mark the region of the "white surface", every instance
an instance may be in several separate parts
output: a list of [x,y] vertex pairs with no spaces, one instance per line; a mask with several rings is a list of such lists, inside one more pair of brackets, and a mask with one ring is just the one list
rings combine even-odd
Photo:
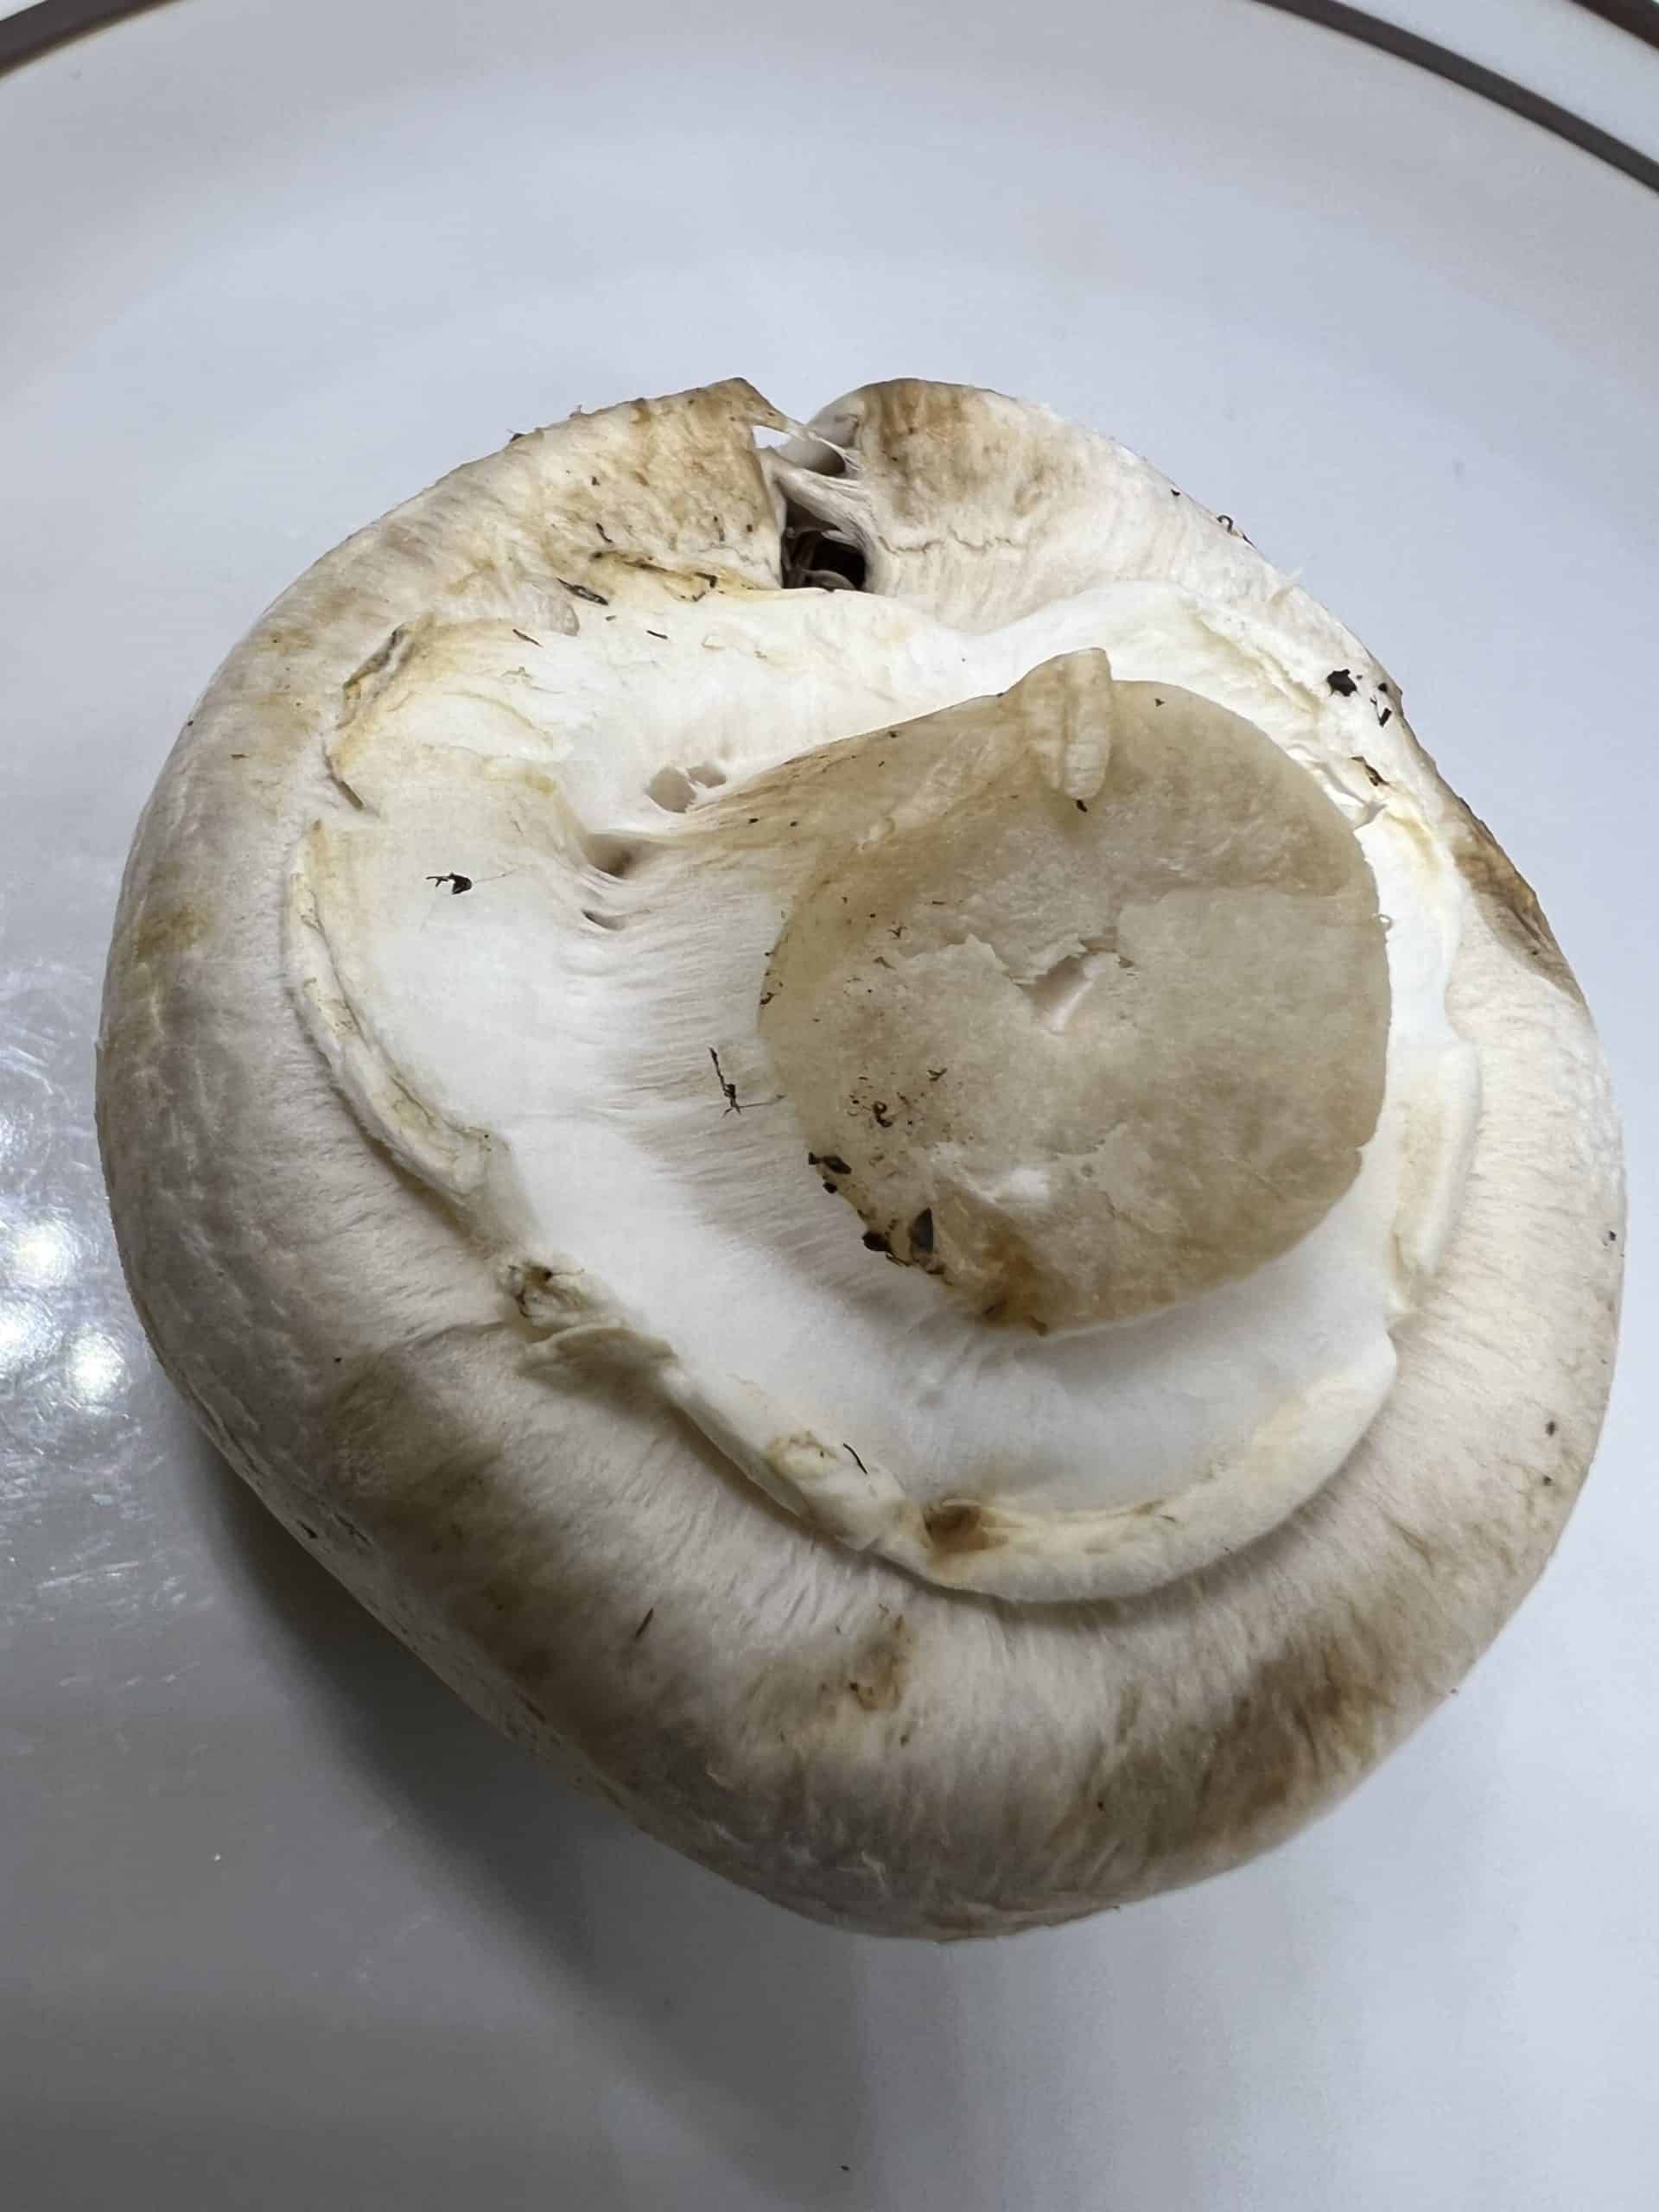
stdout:
[[[928,2212],[1648,2212],[1659,2166],[1655,1671],[1651,1217],[1655,1098],[1652,624],[1659,598],[1657,200],[1507,115],[1310,27],[1222,0],[1052,15],[994,3],[937,16],[857,0],[806,32],[751,0],[699,19],[663,0],[610,10],[182,0],[0,83],[0,691],[8,730],[0,769],[0,1389],[3,1684],[7,2202],[24,2212],[133,2202],[232,2208],[825,2207]],[[463,1713],[243,1498],[156,1377],[114,1272],[89,1129],[90,1030],[111,903],[134,815],[196,690],[263,602],[340,535],[448,466],[535,419],[736,371],[800,410],[872,373],[957,375],[1045,397],[1135,442],[1306,578],[1395,666],[1419,728],[1536,881],[1604,1022],[1633,1129],[1637,1235],[1622,1379],[1598,1473],[1546,1583],[1460,1697],[1340,1813],[1278,1856],[1222,1883],[1075,1929],[947,1953],[834,1937],[733,1891],[560,1794]]]

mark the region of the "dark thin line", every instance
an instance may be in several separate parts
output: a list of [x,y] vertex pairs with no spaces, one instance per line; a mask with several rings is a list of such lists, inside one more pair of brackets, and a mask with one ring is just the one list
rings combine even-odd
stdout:
[[1553,133],[1659,194],[1659,162],[1519,84],[1409,31],[1334,0],[1258,0],[1258,3],[1335,31],[1419,67]]
[[0,76],[27,64],[83,35],[166,3],[166,0],[37,0],[35,3],[0,22]]
[[1572,3],[1659,50],[1659,10],[1653,0],[1572,0]]

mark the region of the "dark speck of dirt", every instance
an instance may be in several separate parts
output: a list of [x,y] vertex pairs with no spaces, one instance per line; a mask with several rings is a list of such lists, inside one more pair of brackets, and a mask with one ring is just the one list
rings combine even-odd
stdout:
[[741,1113],[742,1109],[738,1098],[736,1084],[725,1077],[716,1050],[711,1047],[709,1053],[720,1089],[726,1102],[724,1113]]

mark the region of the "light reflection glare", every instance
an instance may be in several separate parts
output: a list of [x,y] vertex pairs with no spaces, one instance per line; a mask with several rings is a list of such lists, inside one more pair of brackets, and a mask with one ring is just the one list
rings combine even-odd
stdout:
[[20,1300],[0,1307],[0,1378],[18,1375],[49,1350],[55,1335],[52,1317],[47,1309],[34,1301]]
[[42,1219],[17,1230],[9,1240],[6,1272],[18,1286],[39,1289],[61,1287],[72,1279],[76,1263],[76,1241],[73,1233],[62,1221]]
[[124,1379],[126,1363],[123,1351],[115,1338],[101,1330],[88,1328],[77,1332],[66,1363],[71,1387],[78,1398],[88,1404],[103,1403],[113,1395]]

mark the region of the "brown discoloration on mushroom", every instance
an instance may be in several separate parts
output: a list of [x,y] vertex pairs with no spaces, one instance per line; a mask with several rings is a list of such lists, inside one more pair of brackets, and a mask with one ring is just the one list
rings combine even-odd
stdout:
[[[1003,1217],[981,1215],[959,1220],[960,1208],[948,1207],[945,1217],[955,1251],[970,1262],[974,1284],[991,1294],[979,1310],[981,1319],[997,1327],[1034,1325],[1055,1291],[1055,1273],[1021,1234],[1018,1224]],[[949,1261],[941,1255],[930,1270],[949,1283],[952,1279]]]
[[1387,1749],[1403,1726],[1396,1704],[1395,1667],[1386,1647],[1328,1637],[1317,1643],[1289,1645],[1264,1658],[1220,1711],[1153,1740],[1135,1741],[1131,1725],[1118,1731],[1124,1751],[1080,1774],[1076,1804],[1057,1841],[1081,1879],[1097,1879],[1103,1854],[1110,1861],[1109,1888],[1115,1902],[1128,1903],[1169,1885],[1172,1866],[1185,1881],[1243,1859],[1295,1829],[1313,1805],[1338,1794]]
[[904,1614],[888,1615],[856,1649],[848,1675],[847,1691],[861,1711],[871,1713],[895,1711],[901,1701],[906,1684],[913,1639]]
[[1263,1823],[1313,1799],[1334,1770],[1356,1776],[1370,1763],[1389,1729],[1392,1669],[1382,1649],[1363,1655],[1333,1639],[1313,1649],[1290,1649],[1263,1666],[1237,1698],[1207,1758],[1196,1763],[1198,1819],[1205,1828],[1249,1834]]
[[1408,753],[1427,773],[1451,818],[1446,830],[1446,845],[1461,875],[1496,934],[1527,966],[1535,968],[1580,1007],[1586,1005],[1582,989],[1558,944],[1534,889],[1513,863],[1485,822],[1446,783],[1434,759],[1412,731],[1404,724],[1398,726]]
[[1160,1741],[1135,1741],[1141,1696],[1119,1715],[1120,1756],[1107,1756],[1080,1777],[1077,1801],[1054,1832],[1056,1850],[1085,1862],[1093,1878],[1103,1853],[1113,1861],[1113,1888],[1124,1903],[1166,1883],[1169,1864],[1191,1853],[1204,1872],[1243,1858],[1296,1826],[1310,1805],[1362,1774],[1398,1732],[1393,1665],[1383,1646],[1363,1649],[1350,1639],[1326,1637],[1317,1644],[1289,1645],[1262,1659],[1221,1713]]
[[125,950],[126,957],[137,965],[172,958],[194,948],[205,938],[212,925],[212,917],[205,907],[193,900],[160,901],[146,910],[133,928]]
[[268,651],[280,654],[300,655],[310,652],[316,643],[317,632],[315,627],[302,623],[288,622],[279,620],[268,620],[260,631],[262,641]]
[[[377,1539],[395,1548],[410,1540],[431,1556],[463,1549],[462,1523],[487,1489],[501,1456],[499,1448],[479,1439],[460,1424],[437,1419],[415,1383],[418,1363],[461,1351],[483,1332],[464,1328],[447,1331],[442,1351],[437,1338],[407,1352],[345,1357],[328,1396],[323,1427],[331,1438],[358,1516],[372,1527]],[[389,1486],[383,1471],[418,1439],[423,1446],[419,1478]]]
[[1582,1006],[1584,996],[1573,972],[1562,954],[1532,887],[1516,868],[1485,823],[1460,799],[1455,803],[1465,832],[1452,847],[1457,868],[1501,938],[1522,958],[1539,968],[1549,981]]
[[945,1556],[974,1553],[993,1548],[1007,1540],[995,1528],[983,1506],[973,1500],[947,1500],[923,1510],[923,1525],[935,1551]]
[[879,1605],[873,1620],[855,1633],[841,1625],[819,1637],[785,1669],[771,1665],[757,1678],[752,1709],[759,1731],[798,1751],[804,1742],[898,1712],[907,1691],[914,1654],[914,1637],[906,1615]]
[[[348,715],[360,703],[360,695],[386,672],[409,633],[409,626],[401,623],[391,629],[378,645],[350,673],[342,688],[343,706]],[[276,626],[270,626],[263,634],[263,641],[276,652],[301,650],[305,640],[297,633],[285,633]]]
[[868,465],[882,467],[896,524],[912,547],[938,529],[940,518],[963,507],[984,511],[992,488],[1012,527],[1006,548],[1034,526],[1052,496],[1069,487],[1066,458],[1037,441],[1014,442],[1000,434],[1006,402],[972,387],[900,378],[866,386],[857,397],[861,417],[855,444]]

